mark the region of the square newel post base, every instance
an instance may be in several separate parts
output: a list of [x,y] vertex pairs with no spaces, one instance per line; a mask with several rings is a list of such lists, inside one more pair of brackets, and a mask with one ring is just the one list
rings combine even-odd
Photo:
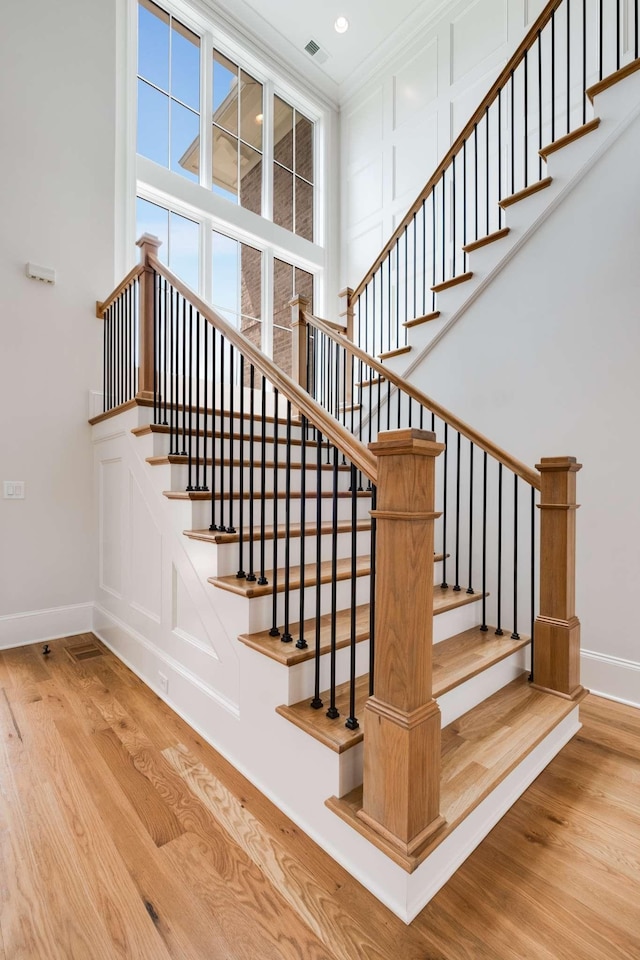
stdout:
[[585,690],[580,683],[580,622],[575,616],[568,620],[558,620],[538,615],[535,624],[534,642],[533,687],[572,700],[578,700]]
[[135,396],[135,400],[145,401],[149,401],[153,402],[154,398],[154,394],[153,391],[145,390],[138,390]]
[[360,819],[405,855],[415,855],[446,822],[439,812],[441,740],[440,709],[434,700],[411,712],[405,712],[379,700],[374,696],[366,703],[366,736],[364,742],[364,772],[363,807],[357,814]]

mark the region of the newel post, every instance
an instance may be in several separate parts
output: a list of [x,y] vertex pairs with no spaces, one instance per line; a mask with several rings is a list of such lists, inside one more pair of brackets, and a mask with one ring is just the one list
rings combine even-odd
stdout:
[[309,308],[309,300],[302,295],[298,295],[290,301],[291,313],[292,345],[292,378],[303,390],[308,391],[307,373],[308,369],[307,358],[307,324],[304,314]]
[[140,249],[140,262],[145,268],[140,278],[139,297],[139,368],[137,397],[141,399],[154,400],[154,292],[155,274],[148,261],[148,254],[156,255],[158,249],[162,243],[158,238],[149,234],[143,234],[136,244]]
[[580,681],[580,623],[575,613],[576,531],[576,474],[581,468],[574,457],[543,458],[537,467],[541,475],[540,524],[540,612],[535,622],[533,678],[535,686],[570,699],[577,699],[583,691]]
[[434,560],[434,521],[440,514],[434,512],[435,459],[445,447],[435,441],[435,433],[413,429],[381,432],[377,441],[368,445],[378,459],[377,508],[371,512],[377,523],[374,696],[366,703],[363,802],[359,817],[407,856],[415,854],[444,822],[439,810],[440,790],[440,710],[432,695],[432,643]]

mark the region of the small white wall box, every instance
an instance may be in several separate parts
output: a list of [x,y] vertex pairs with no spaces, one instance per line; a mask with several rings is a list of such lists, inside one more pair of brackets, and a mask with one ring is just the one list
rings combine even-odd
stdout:
[[56,273],[55,269],[38,265],[28,262],[26,265],[26,276],[32,279],[36,279],[49,284],[55,284],[56,280]]
[[25,495],[25,481],[5,481],[3,483],[3,493],[4,499],[24,499]]

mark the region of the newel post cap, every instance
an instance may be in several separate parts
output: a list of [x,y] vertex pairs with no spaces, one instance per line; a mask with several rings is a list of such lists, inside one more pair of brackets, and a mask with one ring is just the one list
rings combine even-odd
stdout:
[[582,464],[578,463],[576,457],[568,456],[562,457],[545,457],[541,458],[540,463],[536,464],[536,469],[541,472],[555,472],[559,473],[566,472],[572,472],[576,473],[582,469]]
[[136,241],[136,245],[141,248],[146,245],[146,246],[151,247],[157,249],[162,245],[162,242],[157,236],[145,233]]
[[299,294],[289,301],[289,307],[299,307],[303,309],[307,308],[310,302],[308,298],[300,294]]
[[445,448],[444,444],[436,442],[435,432],[412,428],[397,429],[379,433],[377,440],[368,444],[369,449],[377,456],[390,456],[404,454],[409,454],[434,457],[439,455]]

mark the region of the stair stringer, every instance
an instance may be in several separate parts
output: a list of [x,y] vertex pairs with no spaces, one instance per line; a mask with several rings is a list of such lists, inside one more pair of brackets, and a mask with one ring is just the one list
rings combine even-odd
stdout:
[[[416,383],[414,373],[419,370],[425,358],[478,300],[482,301],[486,290],[551,216],[640,115],[640,71],[625,78],[595,97],[593,114],[602,120],[597,129],[550,155],[546,163],[546,174],[553,178],[548,188],[508,208],[503,218],[510,231],[506,237],[468,254],[468,268],[473,274],[472,280],[437,295],[439,318],[425,325],[409,330],[408,343],[412,349],[409,353],[384,362],[396,374]],[[363,427],[368,421],[368,403],[362,414]],[[422,387],[429,394],[429,385],[423,383]]]

